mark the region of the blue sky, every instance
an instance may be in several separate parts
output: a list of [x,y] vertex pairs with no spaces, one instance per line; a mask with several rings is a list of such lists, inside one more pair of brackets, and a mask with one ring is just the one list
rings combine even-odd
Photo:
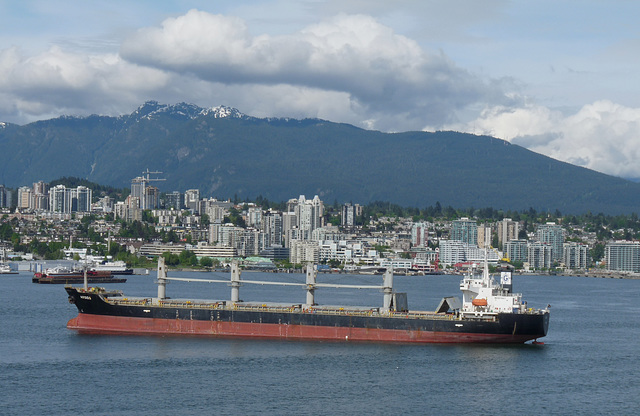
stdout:
[[640,178],[640,84],[635,79],[640,69],[640,29],[635,20],[640,16],[640,1],[540,1],[462,0],[248,1],[126,1],[0,0],[0,121],[22,124],[61,115],[128,114],[148,99],[170,104],[184,101],[206,107],[229,105],[253,116],[316,117],[384,131],[429,130],[453,130],[492,135],[564,161],[621,177]]

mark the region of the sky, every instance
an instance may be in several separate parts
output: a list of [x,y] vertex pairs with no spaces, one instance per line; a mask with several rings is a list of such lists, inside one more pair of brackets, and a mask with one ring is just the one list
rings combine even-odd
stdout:
[[640,2],[633,0],[540,0],[536,1],[478,0],[218,0],[136,0],[0,0],[0,122],[23,124],[64,115],[128,115],[148,99],[167,104],[185,102],[205,107],[230,106],[254,117],[320,118],[388,132],[453,130],[500,138],[567,163],[626,178],[640,178],[640,63]]

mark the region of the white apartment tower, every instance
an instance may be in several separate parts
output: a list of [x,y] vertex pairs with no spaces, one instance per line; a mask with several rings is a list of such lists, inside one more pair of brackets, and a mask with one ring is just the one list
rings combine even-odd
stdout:
[[553,261],[562,261],[564,237],[563,230],[561,226],[551,222],[547,223],[542,225],[538,225],[536,233],[536,237],[538,241],[549,244],[552,248],[552,257]]
[[503,220],[498,222],[497,225],[498,241],[504,251],[507,242],[518,239],[519,231],[519,222],[514,221],[510,218],[504,218]]
[[301,195],[296,206],[295,206],[294,210],[297,220],[297,226],[299,230],[299,239],[307,241],[311,239],[311,234],[313,230],[322,226],[324,211],[324,205],[317,195],[311,200],[307,200],[304,195]]
[[198,189],[190,189],[185,192],[184,198],[185,198],[184,202],[186,207],[194,214],[199,214],[200,206],[200,193]]

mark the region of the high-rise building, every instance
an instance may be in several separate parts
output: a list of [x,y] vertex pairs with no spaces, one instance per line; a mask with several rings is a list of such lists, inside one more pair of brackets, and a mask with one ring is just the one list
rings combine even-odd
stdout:
[[301,195],[294,209],[297,219],[297,226],[299,230],[299,234],[298,238],[302,240],[310,240],[312,231],[317,228],[321,227],[323,225],[324,205],[317,195],[311,200],[307,200],[304,195]]
[[50,189],[49,194],[49,211],[62,213],[81,212],[91,212],[92,191],[91,189],[83,186],[79,186],[76,188],[67,188],[61,184]]
[[636,241],[618,241],[607,243],[605,247],[605,266],[608,270],[615,271],[640,272],[640,242]]
[[451,240],[460,241],[470,244],[477,245],[478,237],[477,224],[475,220],[470,220],[467,218],[461,218],[460,220],[456,220],[452,222],[451,236]]
[[180,210],[183,206],[182,201],[182,194],[178,191],[174,191],[165,195],[165,208],[168,209]]
[[290,247],[290,240],[298,238],[297,215],[293,212],[282,212],[282,235],[285,247],[288,248]]
[[488,248],[492,246],[492,231],[490,225],[483,224],[477,227],[477,244],[479,248]]
[[10,190],[3,185],[0,185],[0,208],[2,208],[11,207],[12,199],[12,195]]
[[411,243],[413,247],[427,247],[429,240],[429,224],[425,222],[417,222],[412,225],[411,234]]
[[198,189],[190,189],[185,192],[184,199],[185,197],[184,203],[187,208],[194,214],[200,214],[200,193]]
[[589,266],[590,260],[589,248],[586,244],[574,242],[563,243],[563,262],[565,266],[569,269],[585,269]]
[[83,212],[91,212],[92,191],[91,189],[83,186],[78,186],[74,191],[73,189],[71,194],[72,202],[72,211]]
[[18,189],[18,193],[17,208],[27,209],[32,208],[32,200],[33,192],[31,188],[24,186],[19,188]]
[[42,181],[33,183],[32,187],[33,191],[31,200],[32,202],[31,208],[38,210],[48,210],[48,204],[49,200],[48,193],[48,184]]
[[304,241],[300,240],[292,240],[291,244],[289,261],[294,264],[299,264],[318,263],[320,250],[319,246],[317,242]]
[[511,218],[506,218],[497,223],[497,227],[498,241],[503,250],[507,249],[506,248],[506,243],[512,240],[518,239],[519,233],[519,223],[515,221],[511,220]]
[[356,220],[358,216],[362,215],[362,206],[355,204],[347,203],[343,205],[341,212],[341,225],[344,227],[352,227],[356,224]]
[[[143,202],[147,184],[147,182],[144,177],[140,176],[132,179],[131,186],[131,191],[130,195],[135,198],[142,202]],[[146,208],[142,205],[138,208],[144,209]]]
[[276,211],[268,210],[263,217],[262,228],[263,231],[266,235],[266,239],[265,243],[267,247],[272,246],[277,246],[282,245],[283,241],[283,218],[281,213]]
[[511,261],[519,261],[526,262],[528,257],[528,242],[525,240],[512,239],[505,243],[505,247],[506,257]]
[[527,249],[527,259],[530,266],[535,269],[543,269],[541,268],[549,269],[553,266],[553,247],[548,243],[538,241],[529,243]]
[[248,208],[247,213],[247,225],[253,227],[260,229],[262,228],[263,216],[263,212],[261,207],[252,206]]
[[562,249],[564,241],[564,234],[561,226],[551,222],[544,224],[538,225],[536,232],[536,239],[540,242],[549,244],[552,248],[553,251],[552,256],[553,261],[561,261],[563,253]]
[[148,188],[154,188],[149,186],[149,183],[153,181],[163,181],[166,179],[154,178],[149,177],[152,174],[158,174],[163,172],[152,172],[147,169],[143,174],[145,176],[140,176],[132,179],[131,186],[131,196],[138,199],[141,202],[139,207],[141,210],[154,209],[158,208],[159,197],[159,193],[158,189],[148,190]]
[[157,209],[159,206],[159,188],[152,186],[146,186],[144,194],[144,201],[143,206],[144,204],[145,209]]
[[67,213],[71,213],[70,194],[67,189],[64,185],[60,184],[53,187],[49,190],[49,208],[51,212]]

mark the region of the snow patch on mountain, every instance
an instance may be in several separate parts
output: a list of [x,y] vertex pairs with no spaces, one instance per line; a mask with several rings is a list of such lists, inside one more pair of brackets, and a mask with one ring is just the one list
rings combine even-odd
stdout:
[[144,119],[151,120],[162,114],[187,119],[194,119],[203,116],[212,115],[216,118],[243,118],[248,117],[236,109],[225,105],[209,108],[202,108],[195,105],[182,102],[174,105],[159,104],[157,101],[147,101],[132,113],[133,118],[139,120]]

